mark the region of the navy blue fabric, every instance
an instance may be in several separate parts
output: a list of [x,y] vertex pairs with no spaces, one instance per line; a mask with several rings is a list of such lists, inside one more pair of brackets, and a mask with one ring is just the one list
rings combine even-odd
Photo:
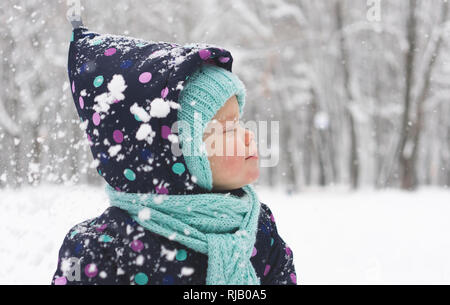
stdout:
[[[73,227],[67,234],[60,250],[57,269],[52,280],[52,285],[58,284],[75,285],[136,285],[143,273],[147,279],[146,285],[205,285],[206,281],[207,261],[207,256],[145,229],[139,225],[124,211],[116,207],[108,207],[102,215],[96,218],[87,220]],[[251,260],[262,285],[292,285],[296,284],[296,278],[292,251],[278,234],[273,215],[268,206],[262,203],[255,246]],[[71,258],[81,259],[79,264],[80,276],[79,280],[69,280],[63,279],[62,265]]]
[[[203,64],[214,64],[232,72],[233,59],[230,52],[221,48],[197,44],[186,46],[162,42],[149,42],[130,37],[111,35],[100,35],[83,27],[74,30],[69,52],[68,72],[75,105],[88,137],[92,154],[98,162],[97,171],[117,191],[138,193],[189,194],[208,192],[192,181],[183,157],[172,154],[171,143],[167,136],[167,130],[177,119],[177,108],[171,108],[167,116],[151,118],[149,122],[155,134],[151,143],[137,140],[135,135],[143,122],[137,119],[129,110],[135,103],[149,112],[152,100],[161,98],[168,103],[176,104],[184,83],[193,72]],[[116,207],[109,207],[98,217],[84,221],[71,229],[67,234],[60,249],[57,268],[52,280],[53,284],[205,284],[207,268],[207,256],[145,229],[139,225],[124,211]],[[255,246],[251,261],[263,284],[295,284],[296,278],[292,252],[278,234],[272,212],[262,203]],[[121,75],[127,86],[123,92],[124,98],[109,105],[109,110],[100,117],[94,118],[95,97],[110,92],[108,85],[116,75]],[[80,271],[78,280],[70,280],[62,270],[78,265]],[[120,145],[120,151],[112,154],[110,150],[113,145]],[[229,191],[237,195],[244,195],[242,188]],[[144,73],[151,73],[151,80],[141,78]],[[95,82],[100,77],[104,82]],[[172,167],[179,162],[175,171]]]

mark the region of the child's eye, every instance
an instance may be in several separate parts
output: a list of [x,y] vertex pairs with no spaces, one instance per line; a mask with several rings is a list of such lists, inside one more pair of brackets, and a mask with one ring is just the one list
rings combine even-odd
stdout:
[[233,123],[229,123],[225,125],[225,132],[231,132],[236,131],[238,126],[239,126],[240,122],[238,121],[237,121]]
[[230,133],[236,131],[237,128],[235,127],[231,127],[233,128],[229,128],[225,130],[226,133]]

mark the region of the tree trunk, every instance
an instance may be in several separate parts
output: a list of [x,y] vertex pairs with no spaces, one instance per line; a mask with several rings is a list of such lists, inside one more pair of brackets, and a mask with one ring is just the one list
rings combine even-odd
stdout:
[[359,186],[359,160],[357,147],[358,147],[357,137],[355,127],[355,121],[352,113],[349,107],[353,100],[353,96],[351,91],[350,78],[350,73],[348,49],[346,43],[346,38],[343,29],[343,11],[341,2],[338,0],[335,4],[335,11],[338,31],[340,35],[340,47],[342,67],[343,67],[344,79],[345,97],[346,101],[344,109],[348,121],[350,132],[350,162],[349,166],[352,188],[355,189]]

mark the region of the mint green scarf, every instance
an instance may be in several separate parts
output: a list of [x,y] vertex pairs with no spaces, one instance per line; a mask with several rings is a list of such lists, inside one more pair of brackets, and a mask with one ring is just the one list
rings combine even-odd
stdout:
[[145,228],[157,234],[180,243],[196,251],[208,255],[208,263],[206,285],[261,285],[250,260],[256,238],[257,227],[260,208],[260,203],[252,186],[248,185],[242,187],[246,194],[243,198],[229,194],[211,193],[188,195],[174,195],[144,194],[118,192],[107,184],[106,189],[111,205],[126,210],[135,221]]

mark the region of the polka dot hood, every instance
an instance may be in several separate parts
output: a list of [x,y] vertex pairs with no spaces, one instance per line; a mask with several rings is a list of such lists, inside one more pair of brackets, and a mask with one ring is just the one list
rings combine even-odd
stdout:
[[195,178],[188,172],[184,156],[175,156],[172,152],[172,146],[179,142],[177,134],[171,130],[173,123],[177,121],[177,114],[180,108],[178,101],[181,92],[187,79],[203,64],[215,65],[232,72],[232,55],[225,49],[204,44],[193,44],[182,46],[173,43],[161,42],[150,42],[137,38],[92,32],[85,27],[74,29],[69,51],[68,71],[72,93],[78,113],[95,161],[97,170],[110,186],[119,191],[135,193],[184,194],[202,193],[206,191],[195,183]]

